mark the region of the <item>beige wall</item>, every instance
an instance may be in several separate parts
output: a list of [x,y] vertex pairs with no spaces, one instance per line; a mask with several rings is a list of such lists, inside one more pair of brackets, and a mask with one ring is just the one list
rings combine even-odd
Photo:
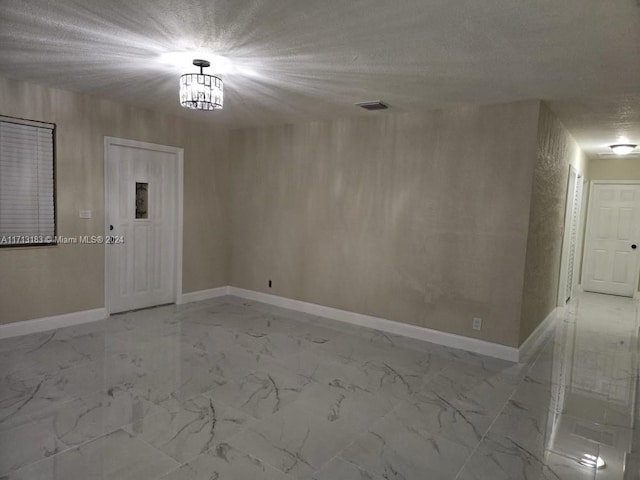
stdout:
[[533,179],[526,259],[525,278],[522,296],[522,310],[519,342],[523,342],[557,305],[557,301],[566,199],[570,164],[584,175],[587,167],[584,155],[575,141],[556,117],[544,104],[541,104],[538,127],[536,161]]
[[[182,119],[87,96],[0,78],[0,114],[57,123],[58,233],[65,236],[101,235],[104,221],[103,136],[113,136],[185,148],[183,292],[196,291],[228,284],[517,347],[555,305],[568,164],[575,163],[582,172],[586,167],[575,143],[545,106],[535,101],[415,114],[383,113],[364,118],[239,130],[230,132]],[[0,272],[0,299],[0,324],[102,307],[104,303],[104,249],[94,245],[60,245],[53,247],[0,249]],[[470,329],[473,316],[484,318],[481,332]],[[92,209],[92,220],[78,219],[79,209]]]
[[589,159],[589,176],[590,180],[621,180],[625,181],[634,180],[640,180],[640,158],[636,156],[626,158],[622,157],[618,158],[594,159]]
[[[201,290],[229,284],[228,266],[229,237],[227,233],[228,134],[225,130],[214,131],[208,126],[161,114],[91,97],[0,78],[0,114],[57,123],[57,198],[58,232],[62,236],[103,235],[104,213],[104,171],[103,154],[104,136],[112,136],[184,148],[184,235],[183,292]],[[40,247],[0,249],[0,324],[96,308],[104,307],[104,248],[96,245],[59,245],[51,247]],[[93,210],[93,218],[89,220],[78,219],[79,209]]]
[[[514,346],[518,345],[524,268],[539,102],[529,102],[421,114],[372,114],[371,119],[356,119],[234,131],[232,135],[232,256],[231,281],[232,285]],[[480,333],[470,328],[475,315],[485,320]],[[272,290],[267,285],[269,278],[274,281]]]

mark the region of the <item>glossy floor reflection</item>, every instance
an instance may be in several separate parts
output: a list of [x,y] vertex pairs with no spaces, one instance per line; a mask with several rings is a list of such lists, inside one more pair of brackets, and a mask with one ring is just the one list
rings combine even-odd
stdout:
[[114,316],[102,322],[0,341],[0,479],[59,480],[128,479],[143,480],[256,479],[377,480],[422,479],[592,479],[638,479],[638,430],[634,429],[638,363],[636,302],[627,299],[584,293],[561,313],[550,336],[526,364],[513,364],[231,297],[180,306],[169,306]]

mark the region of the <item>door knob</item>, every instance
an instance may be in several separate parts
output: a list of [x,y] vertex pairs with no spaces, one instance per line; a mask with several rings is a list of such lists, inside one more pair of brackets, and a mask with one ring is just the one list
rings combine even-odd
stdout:
[[637,247],[637,245],[636,244],[632,244],[631,247],[631,248],[635,250]]
[[[113,225],[110,225],[109,228],[110,231],[113,231],[114,228]],[[635,248],[635,246],[632,247]]]

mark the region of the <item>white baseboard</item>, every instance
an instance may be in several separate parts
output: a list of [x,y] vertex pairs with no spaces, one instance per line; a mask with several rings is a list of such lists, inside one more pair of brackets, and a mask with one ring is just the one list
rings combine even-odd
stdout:
[[88,310],[59,315],[36,319],[0,325],[0,339],[35,333],[97,321],[105,319],[108,316],[105,308],[97,308],[99,309]]
[[[96,309],[89,310],[47,317],[0,325],[0,339],[14,337],[56,329],[102,320],[108,317],[105,307]],[[209,299],[221,296],[228,294],[229,286],[222,287],[187,293],[182,295],[176,304],[181,304]]]
[[[182,295],[177,303],[181,304],[205,300],[226,295],[233,295],[244,298],[343,322],[429,342],[514,362],[522,361],[525,357],[535,351],[547,332],[553,325],[557,309],[550,313],[521,346],[517,348],[468,337],[352,312],[264,293],[231,286],[224,286],[216,288],[187,293]],[[0,339],[29,334],[101,320],[108,316],[105,308],[90,310],[7,324],[0,326]]]
[[442,345],[515,362],[519,361],[519,352],[517,348],[494,343],[472,338],[388,320],[381,318],[361,314],[273,295],[239,288],[231,286],[228,294],[277,306],[352,324]]
[[550,312],[547,316],[529,336],[522,344],[519,348],[519,361],[525,361],[530,355],[534,354],[546,337],[547,332],[554,326],[557,313],[564,307],[557,307]]
[[230,287],[226,286],[221,287],[187,293],[183,293],[176,303],[181,304],[205,300],[222,296],[229,294]]

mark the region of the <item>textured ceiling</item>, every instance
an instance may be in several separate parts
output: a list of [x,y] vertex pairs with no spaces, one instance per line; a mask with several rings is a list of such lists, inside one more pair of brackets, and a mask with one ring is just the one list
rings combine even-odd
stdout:
[[[184,1],[170,0],[0,0],[0,75],[91,94],[235,127],[350,116],[385,115],[360,111],[353,103],[381,98],[397,112],[430,110],[465,104],[483,104],[539,98],[548,101],[588,154],[606,151],[606,145],[623,136],[640,144],[640,9],[636,0],[194,0]],[[203,113],[184,110],[177,103],[177,76],[194,69],[166,64],[165,54],[180,51],[203,51],[227,57],[230,63],[222,76],[225,82],[225,108],[221,111]]]

